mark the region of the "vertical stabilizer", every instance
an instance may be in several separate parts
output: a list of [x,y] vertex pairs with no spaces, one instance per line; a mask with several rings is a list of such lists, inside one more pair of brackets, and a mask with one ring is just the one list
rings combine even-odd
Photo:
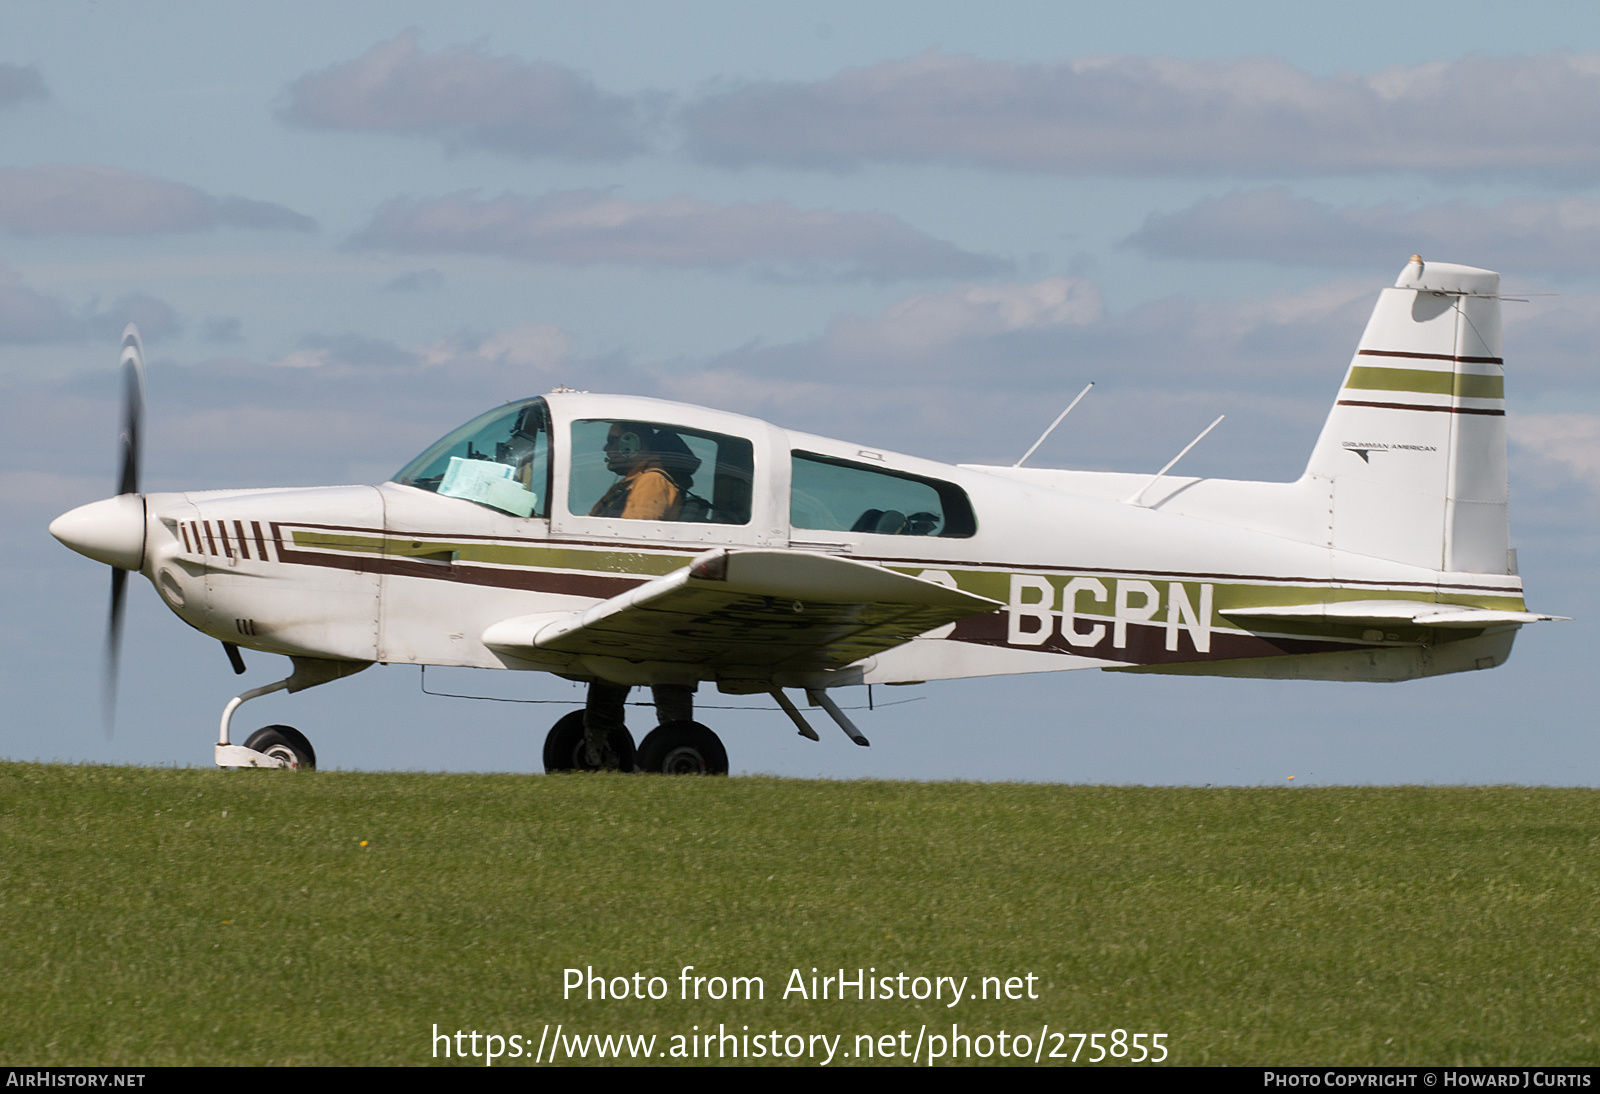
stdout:
[[1465,266],[1424,262],[1414,255],[1394,287],[1383,290],[1308,465],[1307,475],[1329,482],[1332,502],[1332,547],[1443,571],[1506,574],[1508,541],[1505,418],[1498,273]]

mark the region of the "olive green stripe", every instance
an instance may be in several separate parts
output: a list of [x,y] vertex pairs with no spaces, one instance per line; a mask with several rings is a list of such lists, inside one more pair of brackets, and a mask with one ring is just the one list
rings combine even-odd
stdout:
[[[1198,609],[1201,583],[1213,585],[1213,626],[1239,626],[1219,618],[1221,612],[1243,608],[1276,607],[1314,603],[1362,602],[1377,599],[1407,601],[1428,605],[1439,603],[1494,610],[1526,611],[1522,596],[1511,594],[1449,594],[1445,599],[1426,589],[1359,589],[1256,584],[1190,580],[1177,582],[1185,587],[1190,604]],[[961,590],[1006,603],[1010,595],[1010,573],[992,570],[963,570],[945,567]],[[1078,602],[1078,615],[1110,619],[1116,593],[1116,576],[1093,574],[1106,585],[1108,599],[1104,603],[1080,595]],[[1056,591],[1055,604],[1060,608],[1060,591],[1076,574],[1029,574],[1051,582]],[[1161,591],[1164,602],[1170,578],[1145,579],[1130,575],[1126,580],[1148,580]],[[927,567],[890,565],[886,568],[916,577]]]
[[384,541],[381,537],[362,536],[351,533],[324,533],[295,529],[290,531],[290,536],[296,547],[311,547],[329,550],[340,550],[354,553],[377,554],[383,553]]
[[1345,387],[1351,389],[1446,395],[1465,398],[1504,399],[1503,376],[1418,369],[1406,369],[1356,365],[1351,368]]
[[[686,565],[693,555],[525,546],[477,542],[391,540],[348,533],[331,533],[295,529],[290,532],[297,546],[397,557],[420,557],[454,552],[456,560],[543,569],[655,576],[667,574]],[[1350,589],[1190,580],[1179,582],[1186,588],[1190,604],[1198,608],[1201,583],[1213,585],[1213,626],[1238,626],[1216,618],[1226,610],[1314,603],[1357,602],[1374,599],[1413,601],[1422,604],[1440,603],[1496,610],[1526,610],[1522,597],[1509,594],[1450,594],[1445,601],[1426,589]],[[962,590],[1006,603],[1010,595],[1010,573],[993,569],[967,570],[945,567]],[[1108,600],[1103,603],[1080,596],[1078,613],[1086,617],[1110,619],[1118,577],[1093,574],[1107,586]],[[1051,574],[1042,576],[1059,592],[1076,574]],[[885,568],[917,577],[927,567],[890,565]],[[1169,579],[1150,579],[1165,596]],[[1129,575],[1125,580],[1147,580]]]
[[1465,398],[1504,399],[1503,376],[1461,373],[1456,373],[1453,396]]
[[420,541],[293,529],[290,533],[296,546],[405,558],[427,557],[453,553],[456,561],[536,568],[661,576],[687,565],[693,555],[651,552],[586,550],[561,547],[540,547],[480,542]]

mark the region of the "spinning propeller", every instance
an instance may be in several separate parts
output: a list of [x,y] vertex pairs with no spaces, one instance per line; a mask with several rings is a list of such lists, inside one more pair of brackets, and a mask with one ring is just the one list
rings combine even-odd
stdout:
[[[123,380],[122,429],[118,442],[120,461],[117,495],[138,497],[141,522],[141,563],[143,551],[142,519],[144,506],[139,484],[141,464],[146,382],[142,345],[136,326],[130,323],[123,333],[121,360]],[[116,695],[128,570],[114,566],[112,572],[103,696],[106,730],[108,739],[114,728]]]
[[58,517],[50,526],[50,533],[65,545],[86,556],[113,567],[103,690],[106,730],[109,740],[114,724],[116,690],[128,573],[143,566],[145,542],[145,500],[139,489],[145,395],[145,368],[138,328],[129,323],[123,334],[121,361],[123,380],[122,427],[119,438],[120,465],[117,480],[117,496],[82,506]]

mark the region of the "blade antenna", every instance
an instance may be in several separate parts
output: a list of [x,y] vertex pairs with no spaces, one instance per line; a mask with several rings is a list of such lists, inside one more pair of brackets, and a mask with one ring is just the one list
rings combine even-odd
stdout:
[[1127,504],[1138,505],[1146,492],[1158,481],[1211,431],[1224,420],[1225,415],[1220,415],[1214,421],[1188,444],[1137,492],[1126,500]]
[[1012,467],[1020,467],[1040,446],[1095,384],[1091,381],[1079,393],[1037,440]]

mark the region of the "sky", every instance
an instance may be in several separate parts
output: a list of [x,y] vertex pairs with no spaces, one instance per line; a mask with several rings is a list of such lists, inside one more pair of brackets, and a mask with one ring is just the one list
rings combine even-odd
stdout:
[[[98,707],[109,572],[49,538],[50,518],[113,490],[119,331],[137,321],[149,356],[146,490],[382,482],[440,435],[492,405],[563,385],[700,402],[798,429],[951,462],[1013,462],[1087,381],[1097,386],[1031,464],[1153,473],[1219,413],[1228,417],[1180,466],[1186,473],[1283,481],[1299,476],[1376,296],[1413,254],[1496,269],[1526,302],[1505,304],[1513,534],[1530,608],[1576,618],[1524,629],[1502,669],[1388,686],[1167,678],[1080,672],[878,689],[858,720],[874,746],[800,740],[780,713],[704,691],[701,717],[725,738],[734,771],[802,776],[1179,784],[1449,783],[1600,784],[1593,564],[1600,531],[1600,15],[1587,3],[1426,8],[1261,4],[605,3],[7,4],[0,17],[0,473],[0,757],[205,766],[226,699],[284,674],[285,659],[256,653],[237,679],[218,645],[171,617],[142,578],[132,584],[116,729],[107,737]],[[537,771],[544,732],[582,691],[547,675],[435,670],[426,687],[543,704],[429,698],[415,668],[383,667],[325,687],[251,703],[239,723],[291,722],[312,738],[324,768]]]

